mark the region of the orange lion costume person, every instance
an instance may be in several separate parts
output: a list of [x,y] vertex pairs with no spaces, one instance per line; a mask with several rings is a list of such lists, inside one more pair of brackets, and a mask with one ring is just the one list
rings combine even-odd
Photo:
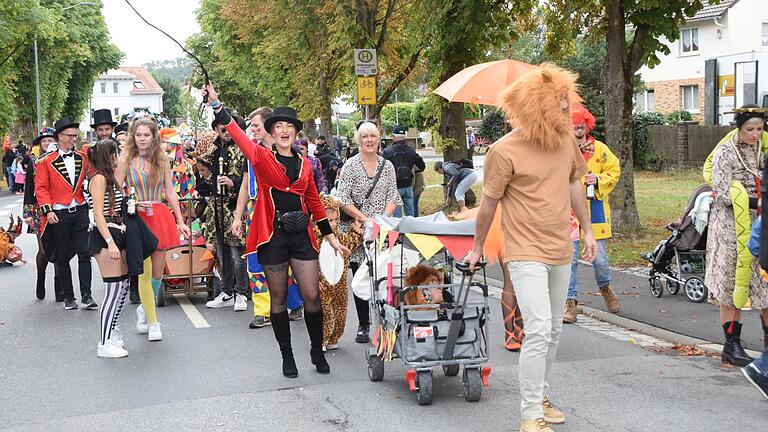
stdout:
[[432,304],[438,304],[443,303],[443,288],[427,288],[427,286],[438,285],[443,284],[444,277],[442,272],[432,267],[424,265],[417,265],[409,269],[404,279],[404,287],[413,287],[420,286],[426,288],[420,288],[408,291],[405,295],[405,305]]

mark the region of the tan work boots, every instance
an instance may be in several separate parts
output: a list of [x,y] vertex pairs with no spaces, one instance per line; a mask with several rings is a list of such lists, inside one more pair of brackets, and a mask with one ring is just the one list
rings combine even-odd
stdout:
[[615,294],[611,289],[610,286],[605,286],[599,288],[605,302],[607,308],[609,312],[615,314],[619,313],[620,309],[620,304],[619,300]]

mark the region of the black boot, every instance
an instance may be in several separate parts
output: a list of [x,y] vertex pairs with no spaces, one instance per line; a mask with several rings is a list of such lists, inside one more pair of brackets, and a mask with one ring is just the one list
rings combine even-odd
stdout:
[[45,287],[46,277],[46,272],[41,272],[43,273],[38,273],[37,277],[36,290],[36,295],[37,299],[44,300],[46,293]]
[[326,374],[330,373],[330,367],[325,358],[322,345],[323,339],[323,315],[322,311],[316,312],[309,312],[305,310],[304,315],[307,328],[311,343],[311,348],[310,353],[312,362],[316,367],[317,373]]
[[[742,326],[737,320],[732,322],[727,322],[722,325],[725,336],[725,341],[721,355],[721,359],[724,363],[727,362],[733,365],[733,366],[744,367],[751,363],[754,359],[747,354],[742,346],[740,338]],[[729,329],[732,330],[729,334]]]
[[271,313],[271,321],[274,334],[279,346],[282,358],[282,369],[283,375],[290,378],[294,378],[298,376],[298,372],[293,355],[291,344],[291,340],[290,323],[287,310],[277,313]]

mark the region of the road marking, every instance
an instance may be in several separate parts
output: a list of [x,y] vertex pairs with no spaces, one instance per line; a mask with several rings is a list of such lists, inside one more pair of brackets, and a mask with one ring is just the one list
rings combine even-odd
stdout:
[[186,295],[182,294],[173,294],[173,296],[179,304],[195,328],[209,328],[210,326],[204,318],[196,308],[190,301]]
[[17,203],[6,205],[5,207],[6,209],[13,208],[14,208],[18,206],[18,202],[15,202]]
[[10,212],[11,211],[4,210],[0,210],[0,216],[5,216],[9,214]]

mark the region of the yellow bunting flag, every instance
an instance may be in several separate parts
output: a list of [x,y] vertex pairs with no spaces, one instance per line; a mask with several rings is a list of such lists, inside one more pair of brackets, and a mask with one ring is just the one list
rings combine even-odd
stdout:
[[437,237],[432,235],[416,234],[406,234],[406,236],[413,244],[426,260],[430,259],[439,251],[443,248],[443,245]]

